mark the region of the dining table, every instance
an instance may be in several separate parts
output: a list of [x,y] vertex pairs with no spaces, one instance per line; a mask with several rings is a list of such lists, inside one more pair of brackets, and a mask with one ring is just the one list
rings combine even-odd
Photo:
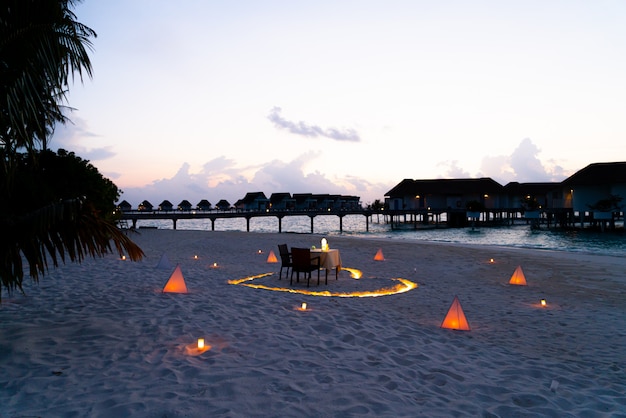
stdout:
[[340,252],[338,249],[330,249],[326,250],[318,249],[311,249],[311,258],[320,257],[320,268],[325,269],[326,273],[326,282],[327,284],[328,271],[335,270],[336,274],[336,279],[338,278],[338,274],[341,269],[342,264]]

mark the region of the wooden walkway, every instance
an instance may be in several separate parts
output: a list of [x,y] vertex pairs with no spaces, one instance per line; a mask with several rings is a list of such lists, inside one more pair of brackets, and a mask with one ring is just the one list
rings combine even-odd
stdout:
[[211,222],[211,230],[215,230],[215,221],[219,219],[246,218],[246,230],[250,232],[250,219],[258,217],[276,217],[278,220],[278,232],[282,234],[282,218],[289,216],[308,216],[310,219],[311,233],[314,233],[314,218],[318,216],[339,216],[339,230],[343,233],[343,218],[347,215],[363,215],[366,219],[366,231],[369,231],[369,224],[372,214],[384,213],[361,209],[363,210],[343,210],[297,211],[293,210],[287,211],[276,210],[262,211],[122,211],[120,220],[123,222],[132,222],[132,228],[137,228],[137,220],[171,220],[173,223],[173,229],[176,229],[178,220],[209,219]]

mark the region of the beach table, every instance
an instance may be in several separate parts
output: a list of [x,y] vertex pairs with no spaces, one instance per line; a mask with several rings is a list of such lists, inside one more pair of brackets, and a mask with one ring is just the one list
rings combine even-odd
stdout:
[[342,263],[340,253],[338,249],[320,250],[322,249],[311,249],[311,258],[320,257],[320,267],[325,269],[326,275],[326,283],[327,285],[328,271],[334,269],[336,273],[336,280],[338,277],[338,273],[341,269]]

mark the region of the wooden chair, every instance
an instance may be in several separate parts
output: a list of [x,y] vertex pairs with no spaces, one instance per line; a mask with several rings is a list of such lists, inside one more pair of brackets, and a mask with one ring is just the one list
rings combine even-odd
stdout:
[[320,267],[321,269],[320,261],[321,261],[319,256],[311,257],[310,249],[306,248],[292,248],[291,254],[292,256],[292,267],[290,284],[293,284],[293,276],[294,272],[297,273],[297,280],[299,283],[299,276],[300,272],[307,273],[307,287],[309,287],[311,275],[311,271],[317,270],[318,274],[318,286],[320,281]]
[[278,247],[281,260],[281,266],[279,274],[279,280],[282,279],[282,272],[283,268],[286,268],[286,275],[289,275],[289,270],[292,266],[291,254],[289,251],[287,244],[279,244]]

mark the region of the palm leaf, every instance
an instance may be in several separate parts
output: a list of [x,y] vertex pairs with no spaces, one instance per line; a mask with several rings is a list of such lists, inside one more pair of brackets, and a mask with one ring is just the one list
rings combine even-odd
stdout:
[[17,289],[23,292],[22,286],[24,274],[22,260],[25,259],[28,265],[30,277],[36,282],[48,269],[50,264],[56,268],[62,261],[81,262],[86,256],[100,257],[113,251],[113,246],[120,255],[124,254],[134,261],[141,259],[144,255],[143,251],[134,243],[112,222],[101,217],[90,204],[77,199],[71,199],[51,204],[18,217],[11,221],[4,221],[2,227],[6,232],[0,240],[0,249],[3,255],[0,261],[0,297],[2,286],[10,292]]

